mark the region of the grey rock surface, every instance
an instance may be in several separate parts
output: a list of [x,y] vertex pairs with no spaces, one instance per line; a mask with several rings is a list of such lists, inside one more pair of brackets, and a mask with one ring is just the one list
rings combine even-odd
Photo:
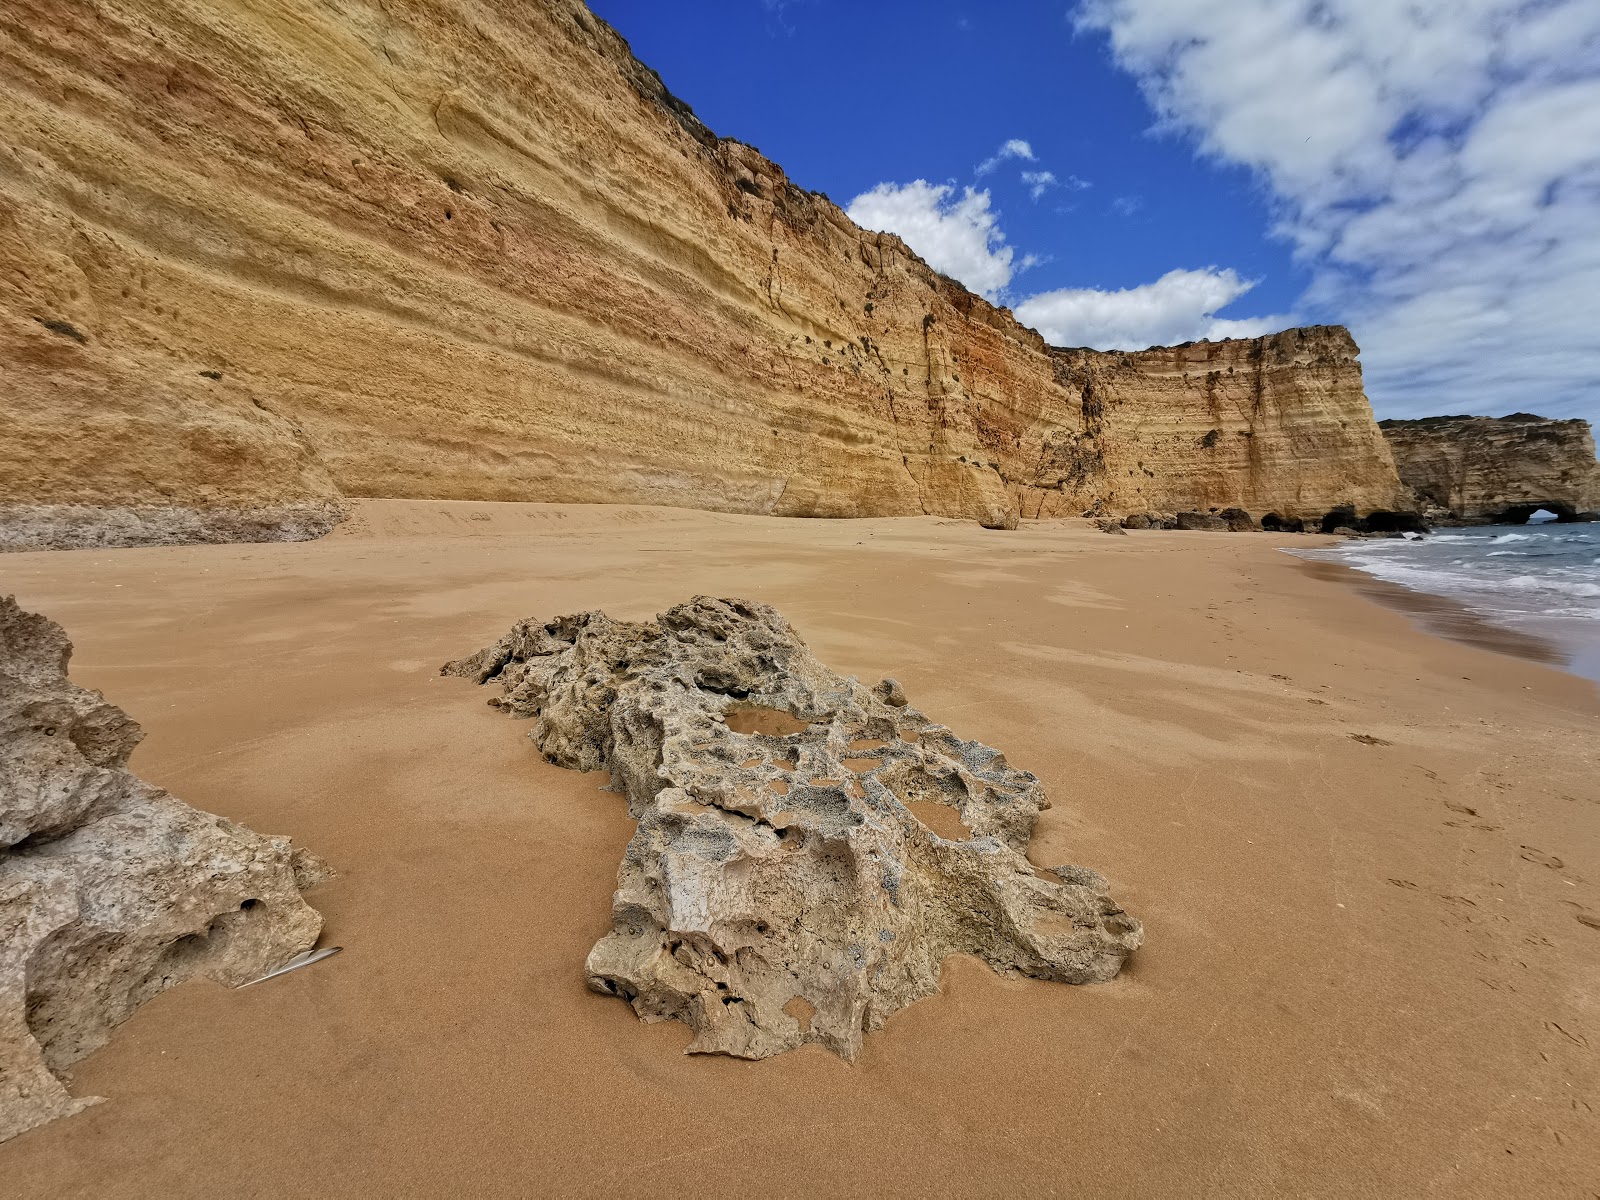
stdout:
[[336,503],[307,502],[250,508],[171,506],[108,506],[77,504],[0,504],[0,552],[22,552],[38,550],[313,540],[324,536],[348,516],[348,509]]
[[1176,528],[1184,530],[1225,532],[1229,530],[1228,523],[1222,518],[1212,514],[1188,511],[1176,514]]
[[616,622],[599,612],[520,622],[498,643],[443,670],[501,688],[490,704],[535,724],[529,735],[550,762],[581,770],[606,770],[639,824],[620,868],[611,930],[590,952],[586,974],[593,990],[626,999],[644,1020],[681,1019],[695,1031],[689,1050],[759,1058],[815,1042],[850,1060],[891,1014],[938,989],[941,962],[950,954],[976,954],[998,971],[1069,983],[1107,981],[1142,940],[1141,926],[1108,895],[1104,879],[1079,867],[1035,868],[1023,854],[1047,797],[1037,777],[1011,767],[997,750],[961,738],[915,709],[892,679],[871,688],[822,666],[776,610],[745,601],[700,596],[645,623]]
[[233,987],[255,978],[316,943],[322,920],[299,893],[326,870],[282,837],[264,837],[228,821],[192,808],[127,771],[127,757],[143,735],[136,724],[98,693],[76,686],[66,677],[71,645],[60,625],[0,600],[0,1141],[93,1103],[69,1095],[64,1069],[104,1043],[116,1026],[157,993],[196,974]]

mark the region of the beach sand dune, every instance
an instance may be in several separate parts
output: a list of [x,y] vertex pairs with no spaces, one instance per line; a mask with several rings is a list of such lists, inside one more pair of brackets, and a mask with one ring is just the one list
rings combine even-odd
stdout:
[[[5,1189],[19,1195],[362,1194],[1037,1190],[1046,1193],[1586,1194],[1599,1188],[1600,747],[1594,686],[1549,667],[1438,638],[1276,550],[1295,538],[1174,533],[1108,538],[1078,522],[1042,522],[1006,534],[939,519],[796,521],[642,508],[370,502],[324,542],[7,555],[0,588],[63,624],[75,643],[74,678],[127,710],[148,732],[132,768],[197,807],[296,838],[341,874],[311,895],[341,956],[242,992],[194,982],[158,996],[74,1072],[74,1092],[110,1101],[0,1146]],[[439,664],[491,642],[516,618],[594,609],[642,620],[698,593],[745,596],[776,606],[829,667],[871,681],[894,675],[918,707],[1040,776],[1052,797],[1029,852],[1035,863],[1091,862],[1146,925],[1146,942],[1113,983],[1075,988],[998,977],[977,961],[950,960],[941,994],[898,1013],[850,1065],[814,1046],[756,1063],[680,1053],[692,1034],[681,1023],[648,1024],[584,987],[584,956],[610,925],[609,899],[632,822],[604,779],[555,768],[465,680],[439,677]]]

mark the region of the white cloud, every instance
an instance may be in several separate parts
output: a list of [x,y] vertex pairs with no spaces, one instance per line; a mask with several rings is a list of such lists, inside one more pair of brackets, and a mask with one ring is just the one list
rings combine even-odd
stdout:
[[1030,198],[1036,201],[1050,188],[1058,185],[1058,180],[1052,171],[1022,171],[1021,176],[1022,180],[1028,186]]
[[1029,142],[1022,139],[1013,138],[1006,141],[995,154],[978,165],[975,169],[975,175],[980,177],[994,169],[1007,159],[1018,159],[1030,162],[1036,161],[1036,156]]
[[1039,261],[1029,256],[1020,267],[1013,267],[1013,250],[1007,243],[990,206],[990,192],[966,187],[957,195],[953,184],[935,185],[920,179],[905,185],[883,183],[852,200],[846,210],[851,220],[864,228],[896,233],[931,266],[994,302],[1016,273]]
[[1035,295],[1019,304],[1014,313],[1020,321],[1037,329],[1051,345],[1089,346],[1101,349],[1136,349],[1203,338],[1253,337],[1283,328],[1288,322],[1280,316],[1243,320],[1217,319],[1213,314],[1250,291],[1256,282],[1242,279],[1234,270],[1211,268],[1200,270],[1172,270],[1155,282],[1123,290],[1063,289]]
[[1079,26],[1107,32],[1116,60],[1136,75],[1166,128],[1193,135],[1204,153],[1256,168],[1280,202],[1277,230],[1315,272],[1302,306],[1307,315],[1348,322],[1363,345],[1369,393],[1381,415],[1530,410],[1553,415],[1600,415],[1600,366],[1591,311],[1600,290],[1600,4],[1585,0],[1225,0],[1200,6],[1188,0],[1083,0]]

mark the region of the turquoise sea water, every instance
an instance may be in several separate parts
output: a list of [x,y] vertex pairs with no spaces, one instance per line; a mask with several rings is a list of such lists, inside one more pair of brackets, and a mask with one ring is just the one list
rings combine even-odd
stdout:
[[1546,639],[1564,652],[1571,670],[1600,680],[1600,524],[1530,524],[1522,526],[1491,526],[1442,530],[1416,539],[1353,540],[1333,550],[1311,552],[1308,556],[1340,562],[1388,582],[1455,600],[1487,621]]

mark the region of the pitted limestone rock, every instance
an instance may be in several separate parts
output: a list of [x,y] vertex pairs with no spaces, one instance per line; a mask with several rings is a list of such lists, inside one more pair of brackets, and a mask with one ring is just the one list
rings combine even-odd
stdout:
[[254,979],[315,944],[322,921],[299,894],[324,869],[284,838],[267,837],[190,807],[128,772],[125,762],[143,735],[135,723],[100,695],[71,683],[65,671],[72,647],[61,627],[0,597],[0,1141],[93,1102],[72,1098],[60,1076],[65,1068],[105,1042],[114,1027],[163,989],[198,973],[232,986]]
[[1141,926],[1110,898],[1103,879],[1081,868],[1036,869],[1023,854],[1046,798],[1037,777],[1009,766],[1001,752],[957,736],[909,705],[893,679],[871,688],[822,666],[778,612],[764,605],[701,596],[646,623],[615,622],[599,611],[519,624],[500,642],[443,670],[503,689],[490,703],[536,724],[530,735],[551,762],[582,770],[608,770],[640,824],[625,854],[613,903],[613,930],[592,949],[586,969],[592,989],[625,998],[644,1020],[680,1019],[697,1034],[688,1050],[760,1058],[814,1041],[853,1059],[864,1036],[901,1008],[936,991],[943,959],[956,952],[978,955],[997,970],[1070,983],[1109,980],[1142,938]]

